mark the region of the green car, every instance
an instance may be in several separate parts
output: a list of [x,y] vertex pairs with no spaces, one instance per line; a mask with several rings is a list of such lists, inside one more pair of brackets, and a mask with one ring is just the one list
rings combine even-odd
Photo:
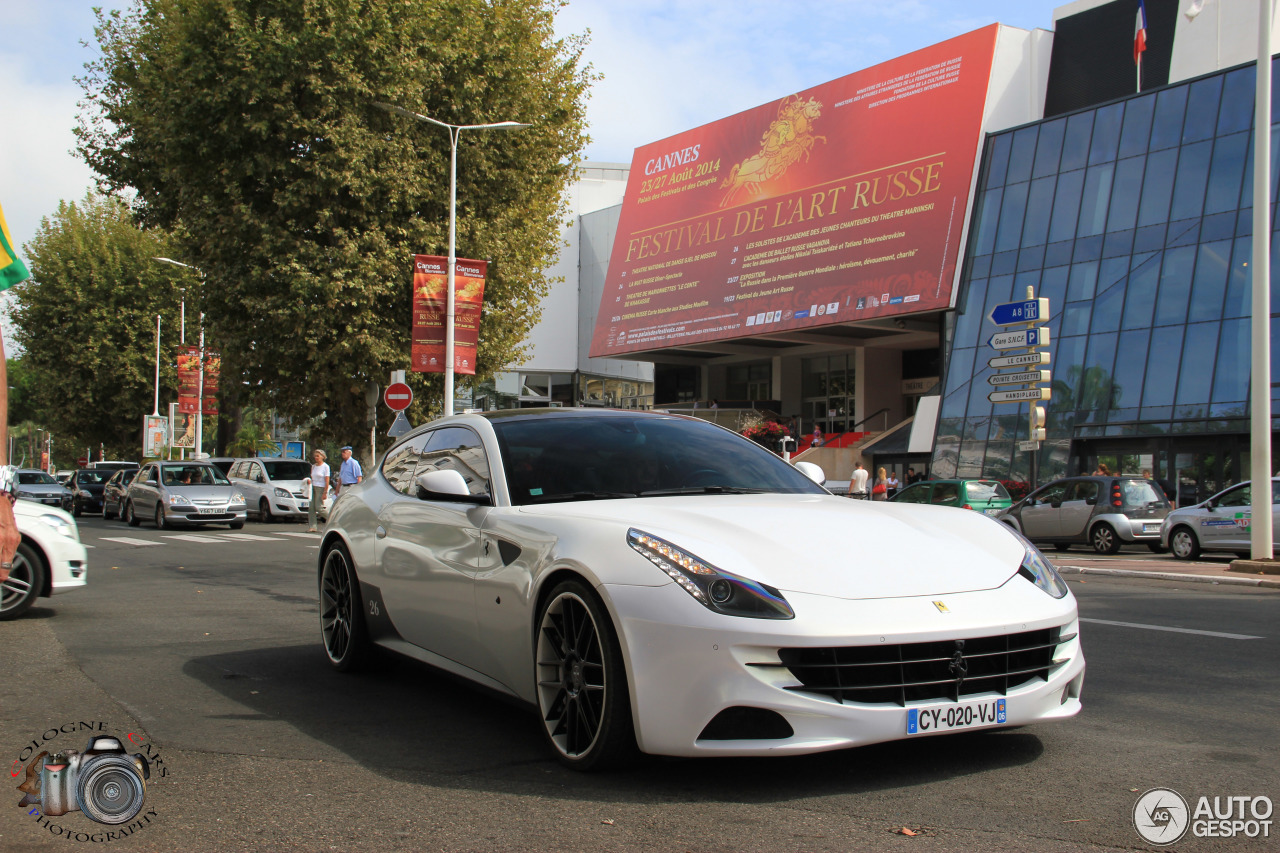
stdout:
[[917,503],[959,507],[978,511],[992,517],[1013,504],[1012,499],[1001,483],[994,480],[929,480],[915,483],[901,490],[889,500],[897,502]]

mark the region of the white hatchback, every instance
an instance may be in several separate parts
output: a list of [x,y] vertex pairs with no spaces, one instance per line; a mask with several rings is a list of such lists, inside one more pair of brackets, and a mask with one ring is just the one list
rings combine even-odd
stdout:
[[309,510],[310,488],[304,481],[310,477],[311,464],[301,460],[273,457],[237,459],[228,475],[232,482],[244,492],[246,504],[250,511],[256,511],[261,521],[268,522],[277,517],[306,518]]
[[22,537],[9,578],[0,589],[0,621],[16,618],[29,610],[38,597],[45,597],[84,586],[87,581],[87,550],[80,540],[75,520],[68,512],[28,501],[17,501],[14,506],[14,514]]

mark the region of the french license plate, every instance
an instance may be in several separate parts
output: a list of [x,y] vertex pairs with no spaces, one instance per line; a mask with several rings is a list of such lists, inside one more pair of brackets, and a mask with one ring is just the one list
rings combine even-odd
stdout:
[[999,699],[959,704],[944,708],[916,709],[908,709],[907,726],[907,734],[911,735],[1003,724],[1007,721],[1006,699]]
[[1159,533],[1161,528],[1161,523],[1143,523],[1143,533]]
[[306,502],[299,502],[298,507],[300,511],[305,511],[309,509],[309,504]]
[[216,507],[199,507],[198,510],[199,514],[222,514],[226,511],[224,508]]
[[1001,512],[1001,508],[988,508],[983,510],[984,514],[990,516],[996,516]]

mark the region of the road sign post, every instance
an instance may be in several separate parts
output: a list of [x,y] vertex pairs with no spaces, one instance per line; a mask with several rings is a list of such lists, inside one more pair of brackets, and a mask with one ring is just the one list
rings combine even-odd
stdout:
[[[1051,371],[1043,368],[1051,362],[1047,351],[1050,341],[1049,328],[1036,325],[1049,320],[1050,310],[1049,299],[1035,296],[1034,287],[1027,286],[1025,300],[995,305],[987,319],[996,326],[1019,326],[1023,328],[1001,329],[988,339],[988,345],[998,351],[1014,350],[1026,348],[1027,352],[994,357],[988,360],[988,367],[998,371],[988,377],[988,384],[994,388],[987,398],[994,403],[1029,403],[1028,439],[1018,442],[1018,450],[1031,452],[1031,485],[1034,490],[1037,481],[1038,454],[1040,443],[1045,437],[1045,409],[1035,403],[1050,400],[1051,390],[1046,385],[1051,381]],[[999,373],[1002,368],[1019,368],[1011,372]]]

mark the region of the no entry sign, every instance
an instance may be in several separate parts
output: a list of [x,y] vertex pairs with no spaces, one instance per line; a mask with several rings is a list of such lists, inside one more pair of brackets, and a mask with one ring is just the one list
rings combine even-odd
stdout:
[[413,391],[406,383],[391,383],[384,392],[384,401],[389,408],[394,411],[403,411],[411,405],[413,398]]

